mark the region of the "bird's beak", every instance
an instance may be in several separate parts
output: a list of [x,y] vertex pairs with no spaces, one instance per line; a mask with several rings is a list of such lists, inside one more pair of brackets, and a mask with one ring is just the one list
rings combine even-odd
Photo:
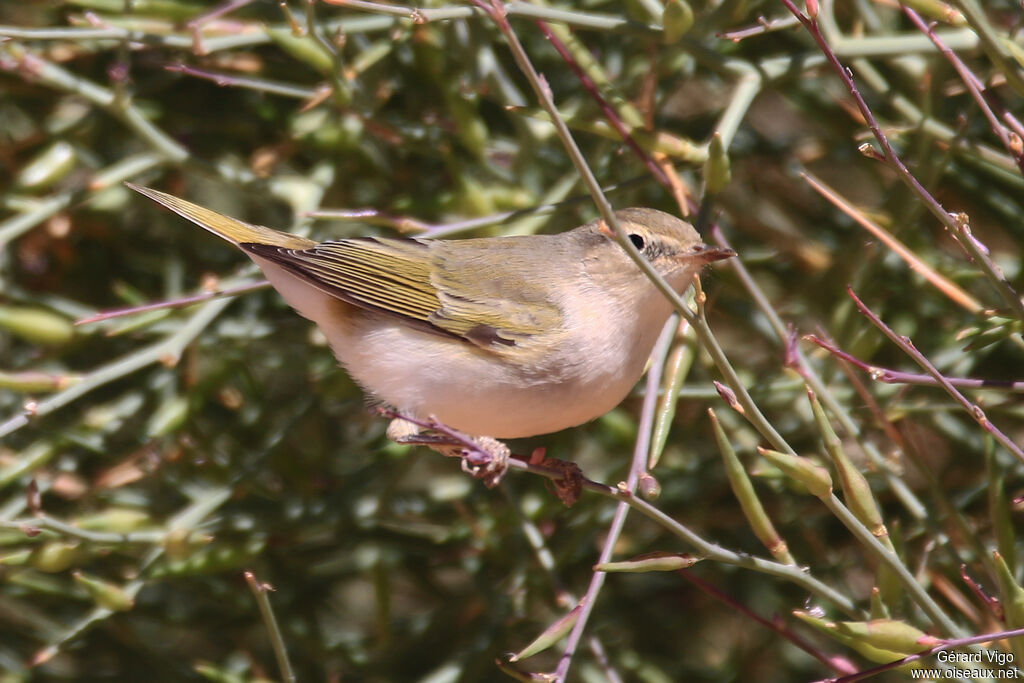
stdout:
[[728,248],[704,245],[703,245],[691,252],[690,256],[705,263],[709,263],[729,258],[736,256],[736,252],[732,249]]

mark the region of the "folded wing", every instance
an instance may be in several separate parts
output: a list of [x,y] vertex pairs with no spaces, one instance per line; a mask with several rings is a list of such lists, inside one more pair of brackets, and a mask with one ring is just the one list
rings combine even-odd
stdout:
[[274,262],[330,294],[353,305],[398,316],[410,323],[496,350],[521,343],[532,336],[560,328],[561,311],[537,279],[530,276],[532,257],[507,238],[479,239],[457,245],[412,239],[360,238],[326,242],[307,249],[291,249],[262,244],[240,244],[243,249]]

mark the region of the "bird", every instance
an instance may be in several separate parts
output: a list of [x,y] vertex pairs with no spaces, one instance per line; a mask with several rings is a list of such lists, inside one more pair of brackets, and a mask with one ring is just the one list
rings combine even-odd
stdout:
[[[339,362],[373,401],[415,421],[432,420],[470,435],[507,440],[546,434],[581,425],[608,412],[625,398],[641,376],[656,340],[673,307],[617,241],[610,227],[600,218],[559,234],[453,239],[362,237],[317,241],[234,219],[167,193],[128,183],[131,188],[240,248],[260,269],[287,303],[321,330]],[[683,292],[706,264],[735,256],[732,249],[705,245],[690,223],[652,208],[627,208],[614,214],[633,245],[677,292]]]

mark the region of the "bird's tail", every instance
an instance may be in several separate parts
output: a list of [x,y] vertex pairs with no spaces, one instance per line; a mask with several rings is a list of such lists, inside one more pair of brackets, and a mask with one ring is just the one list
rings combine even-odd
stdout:
[[129,187],[153,200],[203,228],[236,245],[247,243],[257,243],[295,249],[304,249],[316,245],[314,241],[298,236],[261,226],[246,223],[163,192],[129,183],[124,183]]

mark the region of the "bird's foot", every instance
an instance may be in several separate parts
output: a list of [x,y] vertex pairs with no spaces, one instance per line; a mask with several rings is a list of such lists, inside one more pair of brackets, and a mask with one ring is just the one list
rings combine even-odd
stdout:
[[446,426],[434,419],[420,423],[401,417],[394,417],[387,430],[387,437],[399,444],[420,445],[425,446],[447,457],[460,457],[463,471],[480,480],[490,488],[497,486],[507,472],[510,450],[505,444],[491,437],[470,437]]
[[463,471],[482,481],[489,488],[493,488],[498,485],[508,470],[508,464],[511,452],[507,445],[491,437],[477,437],[472,440],[477,448],[470,449],[462,449],[459,455],[462,459],[461,464]]

